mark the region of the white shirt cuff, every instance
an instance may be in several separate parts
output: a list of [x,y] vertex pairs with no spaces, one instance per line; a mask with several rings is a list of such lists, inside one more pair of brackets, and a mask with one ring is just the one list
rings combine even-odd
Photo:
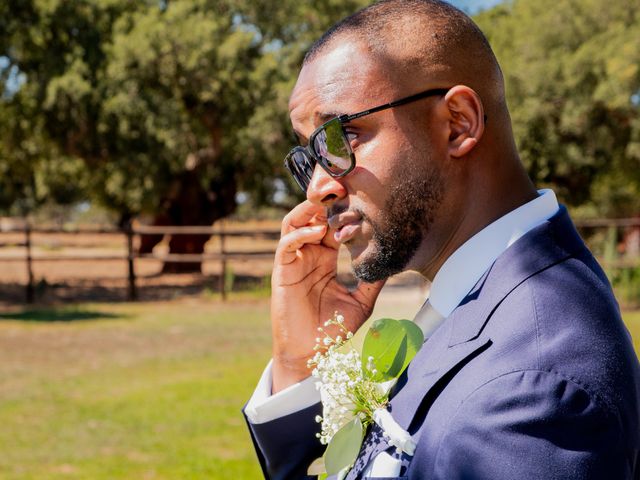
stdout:
[[272,388],[272,361],[270,361],[265,369],[251,398],[245,408],[245,413],[247,417],[252,424],[261,424],[291,414],[309,407],[320,402],[320,395],[315,386],[316,380],[311,376],[273,395],[271,394]]

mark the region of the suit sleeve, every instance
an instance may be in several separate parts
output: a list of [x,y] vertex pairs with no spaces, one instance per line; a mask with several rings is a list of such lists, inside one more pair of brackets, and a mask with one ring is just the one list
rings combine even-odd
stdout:
[[451,419],[450,427],[443,436],[436,453],[433,479],[459,480],[566,479],[631,479],[633,449],[622,440],[618,416],[586,388],[554,372],[534,370],[509,373],[485,384],[465,399]]
[[320,395],[315,386],[315,378],[309,377],[275,394],[272,394],[272,362],[270,361],[264,371],[252,396],[244,409],[245,416],[250,423],[257,424],[270,421],[304,409],[316,404],[320,401]]
[[306,473],[310,463],[324,453],[324,447],[315,436],[315,432],[319,432],[319,426],[315,419],[316,415],[320,415],[322,411],[321,404],[318,403],[299,411],[264,423],[253,424],[245,416],[250,432],[265,478],[272,480],[312,479]]
[[314,418],[321,413],[320,395],[315,388],[313,379],[309,378],[271,396],[272,383],[271,362],[269,362],[251,398],[244,408],[243,412],[265,479],[299,479],[310,478],[305,474],[310,463],[323,454],[324,448],[314,435],[321,430]]

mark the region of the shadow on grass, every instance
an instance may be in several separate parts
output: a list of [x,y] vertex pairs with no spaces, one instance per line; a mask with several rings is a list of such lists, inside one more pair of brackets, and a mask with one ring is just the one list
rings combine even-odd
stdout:
[[[56,305],[64,306],[72,302],[98,302],[121,303],[129,302],[127,279],[95,277],[87,279],[73,279],[51,283],[44,280],[38,282],[35,289],[35,305],[52,307]],[[209,298],[219,292],[220,280],[219,275],[189,274],[152,274],[138,276],[137,283],[138,300],[147,302],[158,301],[169,301],[181,298],[204,296]],[[262,291],[270,287],[270,275],[236,275],[231,272],[225,282],[228,291],[241,292]],[[16,282],[4,282],[0,280],[0,312],[4,307],[12,308],[25,302],[26,296],[25,286]]]
[[10,320],[30,322],[41,322],[45,323],[54,322],[69,322],[114,319],[123,319],[127,315],[122,315],[98,311],[75,309],[62,309],[48,308],[46,309],[31,309],[8,313],[0,313],[0,321],[5,320]]

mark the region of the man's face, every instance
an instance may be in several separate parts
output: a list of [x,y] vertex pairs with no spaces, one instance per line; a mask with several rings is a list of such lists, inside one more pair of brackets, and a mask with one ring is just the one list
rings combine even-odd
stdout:
[[[349,248],[356,277],[372,283],[409,268],[421,269],[425,259],[415,257],[427,239],[430,227],[436,216],[444,194],[444,184],[440,168],[433,158],[438,153],[433,147],[428,131],[428,116],[433,100],[426,99],[415,103],[369,115],[345,125],[356,159],[356,168],[346,176],[338,179],[331,177],[317,165],[307,193],[309,200],[326,206],[330,226],[337,230],[333,238]],[[415,93],[430,86],[416,81],[398,81],[393,72],[371,59],[357,43],[345,42],[336,48],[330,47],[302,69],[290,102],[290,113],[293,126],[303,145],[318,126],[337,115],[356,112]]]

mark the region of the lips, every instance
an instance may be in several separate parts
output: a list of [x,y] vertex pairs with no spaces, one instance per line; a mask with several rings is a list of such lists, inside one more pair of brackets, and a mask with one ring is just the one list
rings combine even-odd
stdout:
[[343,243],[347,242],[354,237],[361,225],[362,221],[362,216],[359,214],[351,211],[347,211],[339,214],[331,216],[328,220],[329,227],[335,230],[334,235],[335,242]]
[[361,221],[356,223],[351,223],[344,226],[338,230],[334,234],[334,238],[337,242],[341,243],[345,243],[352,239],[355,235],[360,227]]

